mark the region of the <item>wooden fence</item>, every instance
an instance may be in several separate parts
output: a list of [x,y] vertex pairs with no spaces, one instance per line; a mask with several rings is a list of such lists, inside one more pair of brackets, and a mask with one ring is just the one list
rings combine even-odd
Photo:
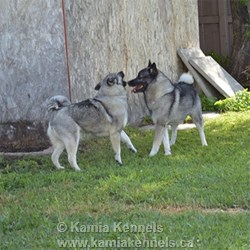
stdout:
[[232,28],[232,20],[230,4],[230,0],[198,0],[199,16],[199,24],[200,44],[201,48],[206,54],[214,51],[224,56],[229,56],[231,52],[233,39]]

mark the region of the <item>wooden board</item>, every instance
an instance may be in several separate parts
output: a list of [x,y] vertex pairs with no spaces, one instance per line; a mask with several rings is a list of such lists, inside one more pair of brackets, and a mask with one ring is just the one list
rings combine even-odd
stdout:
[[217,89],[212,86],[204,77],[195,70],[189,62],[190,59],[200,57],[205,57],[204,53],[198,48],[190,48],[186,49],[179,49],[177,52],[180,57],[185,65],[193,76],[199,87],[207,97],[220,97],[220,94]]
[[189,63],[215,87],[223,96],[228,97],[234,96],[236,92],[237,92],[244,89],[236,80],[217,63],[212,57],[208,56],[204,57],[200,57],[189,59]]

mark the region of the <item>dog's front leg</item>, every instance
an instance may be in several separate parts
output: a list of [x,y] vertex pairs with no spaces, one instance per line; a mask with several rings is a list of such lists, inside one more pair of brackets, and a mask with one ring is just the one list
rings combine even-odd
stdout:
[[163,143],[164,147],[165,155],[171,155],[171,151],[169,139],[168,128],[166,125],[163,136]]
[[121,165],[122,165],[121,156],[120,138],[120,133],[116,132],[116,133],[110,135],[110,138],[113,149],[115,153],[115,160]]
[[165,128],[164,126],[160,125],[156,124],[158,125],[155,125],[155,132],[153,144],[151,151],[149,155],[150,157],[156,155],[158,152],[161,144],[163,140],[163,136]]
[[125,144],[126,142],[127,147],[133,152],[137,152],[136,148],[134,147],[129,137],[125,132],[125,131],[122,130],[120,134],[121,138],[121,139]]

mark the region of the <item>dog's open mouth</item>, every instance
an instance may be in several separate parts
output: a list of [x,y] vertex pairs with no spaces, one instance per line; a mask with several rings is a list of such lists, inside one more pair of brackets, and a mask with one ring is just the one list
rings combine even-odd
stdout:
[[144,85],[143,84],[139,84],[137,85],[133,88],[131,92],[136,93],[143,89],[144,87]]

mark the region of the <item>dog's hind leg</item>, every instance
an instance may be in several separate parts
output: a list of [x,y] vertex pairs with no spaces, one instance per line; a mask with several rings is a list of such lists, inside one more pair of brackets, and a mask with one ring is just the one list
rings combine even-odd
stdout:
[[137,152],[136,148],[134,147],[129,137],[125,132],[125,131],[122,130],[120,134],[121,138],[121,141],[125,143],[126,143],[127,147],[133,152]]
[[66,149],[68,156],[68,160],[72,168],[73,168],[77,171],[79,171],[81,170],[78,165],[77,162],[76,156],[77,154],[78,146],[80,138],[80,133],[78,130],[77,133],[71,137],[66,139],[65,138],[65,143]]
[[195,124],[198,130],[200,137],[202,145],[202,146],[206,146],[208,145],[206,139],[204,131],[204,123],[203,119],[202,114],[198,115],[193,115],[191,116],[193,121]]
[[165,127],[161,125],[155,125],[155,132],[153,144],[151,151],[149,155],[150,157],[156,155],[158,152],[161,144],[163,140],[163,138]]
[[172,134],[171,137],[170,145],[174,145],[176,141],[177,135],[177,130],[178,124],[173,124],[175,125],[171,125]]
[[110,134],[110,138],[113,149],[115,153],[115,160],[121,165],[122,165],[121,156],[121,151],[120,142],[121,138],[120,137],[120,133],[116,132],[118,133]]
[[164,147],[165,155],[171,155],[171,151],[169,139],[168,129],[166,125],[163,136],[163,143]]
[[60,165],[59,160],[59,158],[65,147],[63,143],[64,142],[62,142],[58,140],[52,142],[54,150],[51,157],[53,163],[56,167],[58,169],[64,169],[64,167]]
[[204,125],[202,124],[203,125],[199,124],[196,124],[197,129],[198,129],[202,144],[202,146],[208,146],[205,135],[204,130]]

